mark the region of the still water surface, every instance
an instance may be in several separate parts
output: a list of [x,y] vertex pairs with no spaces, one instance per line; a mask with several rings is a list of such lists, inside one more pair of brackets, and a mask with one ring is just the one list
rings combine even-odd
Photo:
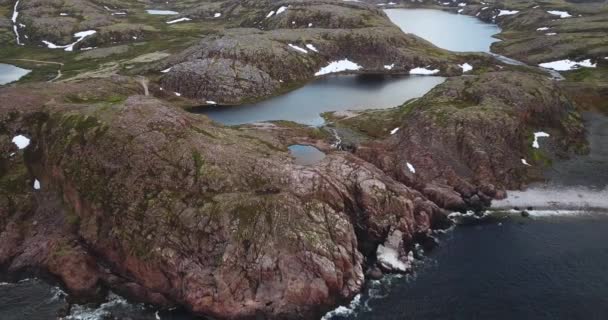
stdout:
[[23,69],[9,64],[0,63],[0,85],[7,84],[18,80],[30,72],[30,70]]
[[375,75],[336,75],[318,79],[313,82],[286,94],[257,103],[247,105],[233,106],[200,107],[191,111],[204,114],[216,121],[228,125],[233,125],[274,120],[288,120],[309,125],[321,125],[324,121],[320,113],[331,111],[373,109],[396,107],[410,99],[420,97],[437,85],[443,82],[446,78],[431,76],[397,76]]
[[385,11],[389,18],[406,33],[411,33],[431,42],[437,46],[444,49],[463,52],[470,51],[489,52],[491,43],[499,41],[492,36],[500,32],[500,28],[496,25],[483,22],[477,18],[438,10],[426,9],[387,9]]

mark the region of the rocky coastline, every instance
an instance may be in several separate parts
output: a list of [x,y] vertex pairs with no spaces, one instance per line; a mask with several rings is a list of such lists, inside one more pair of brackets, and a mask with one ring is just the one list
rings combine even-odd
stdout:
[[[195,314],[220,319],[315,319],[357,295],[367,278],[410,271],[414,245],[432,246],[432,231],[450,226],[449,213],[485,210],[494,199],[503,199],[507,189],[520,189],[542,177],[542,172],[553,160],[585,152],[587,144],[580,114],[603,95],[605,61],[594,71],[567,73],[565,81],[555,81],[534,68],[504,64],[485,54],[457,54],[442,50],[415,36],[400,32],[374,4],[324,0],[308,2],[294,1],[224,1],[183,8],[181,15],[203,20],[222,10],[225,24],[213,24],[211,30],[160,59],[134,64],[131,57],[112,67],[66,70],[67,80],[50,83],[34,80],[0,88],[0,269],[10,280],[26,274],[47,276],[58,281],[70,296],[83,301],[97,301],[109,291],[162,308],[183,307]],[[360,64],[357,73],[406,73],[417,67],[437,68],[440,75],[453,76],[424,96],[394,109],[364,111],[346,117],[329,113],[327,128],[314,128],[288,123],[226,127],[183,109],[193,104],[236,104],[268,97],[310,81],[326,66],[347,57]],[[296,165],[286,148],[297,143],[319,146],[328,156],[313,166]],[[505,34],[547,21],[535,8],[518,16],[496,19]],[[157,33],[142,25],[136,35],[132,24],[112,38],[93,36],[80,45],[100,46]],[[516,39],[493,46],[499,53],[533,64],[557,57],[544,52],[535,56],[517,50]],[[463,13],[491,20],[497,5],[483,11],[481,3],[465,5]],[[328,129],[351,132],[356,137],[336,148],[334,134]],[[535,132],[548,132],[552,137],[542,150],[533,147]],[[25,2],[24,19],[36,18],[35,1]],[[464,76],[461,63],[475,61],[476,69]],[[578,56],[598,60],[604,50]],[[436,3],[419,3],[417,7],[437,7]],[[26,145],[15,143],[17,137],[28,140]],[[114,23],[99,20],[99,26],[110,26]],[[99,14],[97,6],[86,7]]]

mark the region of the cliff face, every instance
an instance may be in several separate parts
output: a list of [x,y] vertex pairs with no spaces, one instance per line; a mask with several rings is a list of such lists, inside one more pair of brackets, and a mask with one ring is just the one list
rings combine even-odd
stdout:
[[[444,212],[419,193],[394,180],[372,165],[348,153],[334,152],[313,168],[294,165],[284,146],[249,135],[244,131],[216,126],[205,118],[170,107],[151,97],[133,96],[119,102],[95,101],[83,93],[77,103],[57,99],[53,92],[80,91],[101,85],[115,92],[125,91],[130,84],[101,83],[59,84],[43,91],[33,87],[1,90],[0,128],[1,156],[0,265],[12,272],[42,270],[58,277],[71,292],[83,297],[96,295],[101,285],[136,299],[167,306],[177,304],[185,305],[196,313],[223,318],[243,318],[256,316],[302,318],[318,315],[339,301],[355,296],[363,282],[364,254],[374,258],[376,247],[392,235],[397,254],[405,257],[413,238],[427,234],[432,225],[444,221]],[[19,151],[10,141],[17,133],[29,137],[32,144]],[[25,91],[38,93],[19,100]],[[40,190],[32,188],[35,180],[40,182]]]
[[[421,191],[440,206],[456,210],[486,206],[491,199],[504,197],[504,190],[522,188],[531,180],[538,179],[543,168],[549,164],[552,157],[563,156],[574,151],[585,151],[584,128],[573,104],[561,92],[557,84],[543,75],[508,71],[485,73],[479,76],[469,76],[450,79],[415,102],[394,110],[386,116],[391,122],[399,118],[398,132],[385,140],[364,145],[357,150],[358,155],[377,165],[398,180]],[[545,132],[551,135],[550,139],[543,140],[543,149],[537,149],[532,146],[535,132]],[[358,121],[367,121],[365,115]],[[414,173],[408,164],[414,167]]]

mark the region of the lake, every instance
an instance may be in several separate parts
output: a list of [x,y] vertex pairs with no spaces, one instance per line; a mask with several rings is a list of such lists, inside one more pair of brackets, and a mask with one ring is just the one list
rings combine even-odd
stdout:
[[312,146],[304,145],[293,145],[289,146],[289,150],[290,154],[294,157],[296,164],[301,165],[308,166],[313,165],[319,162],[325,158],[325,154],[316,148]]
[[453,51],[466,52],[476,51],[477,52],[489,52],[491,43],[498,41],[493,35],[499,33],[500,29],[497,25],[486,23],[474,17],[446,12],[438,10],[426,9],[386,9],[385,12],[394,24],[400,27],[406,33],[411,33],[431,42],[441,48]]
[[446,78],[433,76],[400,76],[378,75],[333,75],[318,79],[300,88],[285,94],[257,103],[238,106],[228,106],[200,107],[190,111],[204,114],[216,121],[228,125],[234,125],[274,120],[289,120],[304,124],[316,126],[324,123],[321,113],[331,111],[373,109],[396,107],[410,99],[420,97],[437,85],[443,82]]
[[0,63],[0,85],[7,84],[18,80],[32,71],[30,70],[24,69],[8,64]]

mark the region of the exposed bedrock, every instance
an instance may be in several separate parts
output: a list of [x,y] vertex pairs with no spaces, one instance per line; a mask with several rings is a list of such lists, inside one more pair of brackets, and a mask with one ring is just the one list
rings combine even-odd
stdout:
[[[407,259],[407,252],[413,241],[445,221],[445,213],[420,193],[391,178],[373,165],[347,152],[335,152],[313,167],[295,166],[285,147],[238,130],[217,126],[203,116],[193,115],[149,97],[133,95],[119,103],[98,100],[100,96],[87,96],[87,89],[102,87],[113,93],[132,94],[138,85],[119,79],[49,85],[42,91],[34,85],[0,90],[0,202],[0,266],[13,273],[30,270],[44,271],[56,276],[70,292],[80,297],[95,297],[104,287],[138,300],[166,306],[183,305],[196,313],[221,318],[307,318],[318,316],[337,303],[354,296],[362,288],[365,256],[373,258],[377,248],[390,235],[396,258]],[[17,133],[29,137],[32,141],[26,149],[18,150],[11,140]],[[72,91],[80,92],[79,96],[68,101],[57,96]],[[41,190],[32,189],[35,180],[40,182]]]
[[[250,18],[243,18],[240,28],[227,29],[218,34],[206,36],[199,43],[168,59],[158,66],[158,70],[169,69],[160,80],[162,87],[179,93],[186,97],[203,101],[210,100],[225,104],[237,104],[253,99],[259,99],[314,79],[316,73],[333,62],[346,59],[360,67],[359,72],[391,73],[407,73],[410,69],[418,67],[437,69],[444,75],[459,75],[462,71],[458,64],[466,60],[465,56],[453,55],[411,34],[405,34],[379,10],[363,4],[352,5],[341,1],[318,1],[320,7],[302,1],[285,1],[272,6],[254,7]],[[279,4],[286,10],[266,18],[269,8],[279,11]],[[336,20],[327,18],[335,12]]]
[[[542,169],[547,166],[553,157],[563,157],[574,151],[585,151],[585,134],[580,117],[571,101],[563,95],[556,83],[543,76],[517,72],[493,72],[475,76],[452,78],[415,102],[395,110],[391,119],[400,118],[399,131],[383,141],[365,144],[359,147],[355,154],[373,163],[406,185],[421,191],[427,197],[442,207],[454,210],[462,210],[473,207],[481,208],[493,198],[503,198],[505,189],[520,189],[532,180],[540,178]],[[534,132],[548,132],[552,137],[542,140],[540,149],[532,148]]]

